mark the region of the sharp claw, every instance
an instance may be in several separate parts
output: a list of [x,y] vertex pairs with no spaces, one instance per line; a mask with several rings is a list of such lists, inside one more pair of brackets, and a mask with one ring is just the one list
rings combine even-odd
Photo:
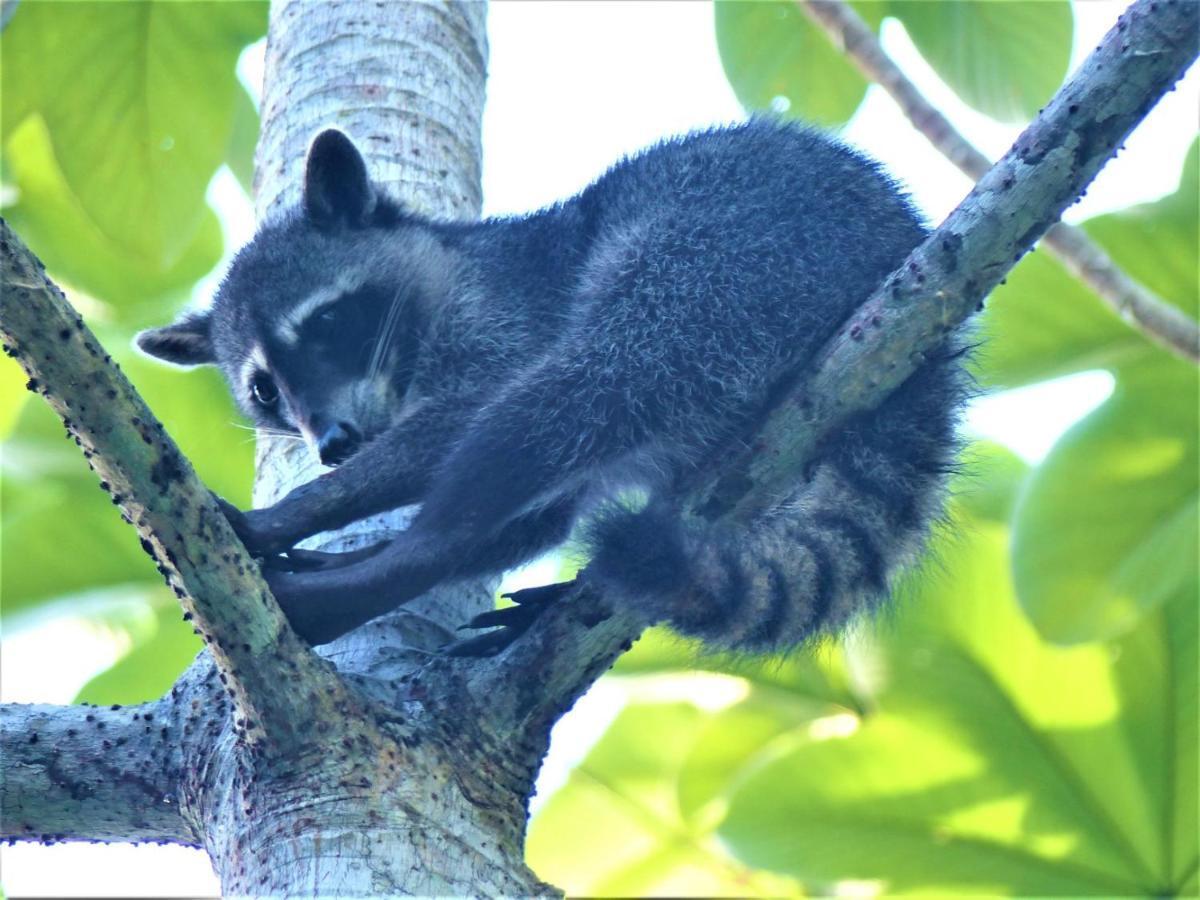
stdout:
[[441,651],[444,655],[454,657],[484,657],[496,655],[511,644],[513,637],[507,636],[505,629],[492,632],[452,643],[444,646]]
[[500,595],[519,605],[531,606],[545,606],[560,599],[571,590],[575,588],[577,581],[573,580],[524,589]]
[[515,620],[519,621],[520,607],[507,607],[503,609],[491,610],[477,615],[464,625],[460,626],[460,630],[470,630],[510,625]]
[[481,613],[459,628],[460,631],[484,628],[495,628],[490,632],[450,644],[441,649],[443,653],[450,656],[490,656],[498,653],[509,646],[528,630],[550,604],[560,599],[576,586],[573,581],[520,590],[502,596],[513,601],[516,605]]

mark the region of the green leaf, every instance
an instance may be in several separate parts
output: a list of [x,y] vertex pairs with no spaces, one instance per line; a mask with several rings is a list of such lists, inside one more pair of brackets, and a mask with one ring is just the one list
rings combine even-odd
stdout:
[[788,880],[751,873],[724,854],[705,830],[688,823],[676,804],[676,780],[710,716],[690,705],[647,703],[628,706],[562,787],[546,803],[531,821],[526,850],[527,859],[539,876],[574,895],[605,896],[788,896],[796,894],[796,886]]
[[[993,387],[1012,387],[1089,369],[1115,369],[1166,353],[1118,317],[1111,309],[1041,250],[1025,258],[1010,274],[1007,284],[994,290],[983,319],[986,338],[977,359],[981,381]],[[1083,227],[1129,275],[1194,317],[1200,309],[1200,178],[1200,144],[1192,144],[1177,192],[1158,201],[1089,220]]]
[[1093,640],[1126,631],[1143,613],[1198,579],[1197,551],[1200,514],[1200,456],[1197,445],[1200,393],[1196,370],[1191,364],[1162,356],[1158,359],[1119,371],[1116,388],[1109,400],[1067,432],[1033,476],[1017,510],[1013,560],[1018,596],[1031,619],[1046,638],[1063,643]]
[[1197,659],[1199,626],[1196,585],[1191,585],[1146,618],[1130,633],[1113,643],[1115,688],[1120,701],[1122,731],[1135,756],[1136,786],[1147,795],[1152,816],[1157,814],[1155,869],[1165,874],[1157,896],[1195,896],[1194,886],[1200,855],[1200,830],[1197,823],[1200,763],[1197,711],[1200,707],[1200,664]]
[[29,396],[24,386],[28,379],[24,372],[15,361],[6,359],[0,363],[0,440],[6,439],[15,423]]
[[1000,444],[984,441],[975,441],[960,454],[959,473],[952,482],[950,492],[969,514],[979,519],[1002,523],[1009,521],[1020,490],[1028,474],[1029,468],[1015,453]]
[[175,264],[193,241],[203,218],[205,188],[225,154],[233,124],[234,104],[242,90],[233,71],[240,50],[265,25],[265,4],[195,2],[95,3],[22,3],[5,32],[2,68],[5,141],[24,118],[37,113],[46,124],[56,161],[73,196],[99,233],[117,247],[157,270]]
[[743,701],[714,715],[699,733],[679,773],[677,801],[682,814],[687,820],[704,821],[722,816],[728,793],[736,786],[739,773],[758,764],[772,755],[773,742],[821,718],[846,713],[838,708],[816,702],[801,695],[790,697],[781,692],[760,692]]
[[[939,574],[919,580],[919,592],[875,632],[878,707],[853,734],[822,739],[796,731],[793,746],[745,772],[718,833],[746,864],[768,867],[818,885],[843,880],[876,880],[884,893],[1164,894],[1195,859],[1195,820],[1186,821],[1183,804],[1194,804],[1194,789],[1183,802],[1165,785],[1194,783],[1194,751],[1174,754],[1173,734],[1194,741],[1196,714],[1194,596],[1162,606],[1120,642],[1062,649],[1043,642],[1021,613],[1008,582],[1005,528],[962,517],[937,551]],[[1183,702],[1174,702],[1175,685],[1186,686]]]
[[103,705],[116,703],[130,705],[156,699],[168,691],[182,672],[194,659],[203,646],[190,624],[183,622],[179,606],[172,594],[163,587],[148,596],[153,612],[148,625],[131,634],[132,649],[111,667],[93,678],[81,690],[73,702]]
[[0,482],[0,589],[4,599],[2,614],[4,618],[38,603],[108,585],[135,583],[152,584],[160,580],[152,564],[141,550],[135,531],[120,520],[119,512],[97,487],[98,479],[87,470],[76,447],[64,439],[60,422],[44,403],[25,403],[12,437],[5,443],[3,476]]
[[[790,0],[770,0],[766,2],[737,2],[733,0],[720,0],[714,5],[717,42],[723,69],[738,99],[747,110],[771,110],[821,125],[841,125],[850,119],[865,94],[867,82],[831,43],[822,31],[810,22],[799,6]],[[876,28],[883,14],[882,5],[866,3],[855,7]]]
[[27,119],[8,140],[6,156],[20,183],[20,201],[4,210],[5,217],[54,275],[63,282],[107,302],[104,310],[135,326],[162,319],[164,306],[172,306],[189,292],[197,280],[211,270],[221,258],[223,243],[220,225],[213,211],[206,209],[191,242],[178,259],[168,265],[157,265],[114,243],[97,228],[67,184],[55,160],[46,128],[39,116]]
[[856,692],[843,650],[836,642],[828,641],[810,646],[802,652],[779,657],[760,657],[712,651],[695,642],[678,637],[664,627],[650,629],[636,642],[632,650],[619,658],[613,670],[616,674],[633,675],[704,671],[744,678],[757,688],[768,691],[779,690],[785,694],[852,709],[858,709],[862,702]]
[[999,3],[988,0],[958,0],[952,3],[900,2],[889,5],[889,12],[901,20],[917,48],[945,82],[954,89],[963,100],[984,113],[1002,121],[1019,122],[1032,119],[1058,88],[1068,71],[1073,35],[1073,16],[1069,0],[1027,0]]

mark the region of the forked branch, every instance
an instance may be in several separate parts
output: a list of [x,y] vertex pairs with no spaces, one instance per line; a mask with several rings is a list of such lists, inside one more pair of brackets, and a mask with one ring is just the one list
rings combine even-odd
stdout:
[[[236,702],[248,741],[292,735],[297,727],[310,728],[315,716],[340,717],[349,700],[337,675],[295,637],[261,579],[257,565],[246,553],[212,497],[176,445],[37,260],[4,221],[0,219],[0,333],[6,353],[16,359],[29,377],[28,387],[51,405],[126,519],[137,529],[144,545],[207,644]],[[323,698],[328,708],[318,709],[291,686],[295,677],[310,679],[315,695]]]

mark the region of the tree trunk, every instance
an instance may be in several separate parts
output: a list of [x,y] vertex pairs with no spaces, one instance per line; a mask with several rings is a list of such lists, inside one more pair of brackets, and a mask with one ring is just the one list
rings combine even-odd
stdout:
[[[469,791],[455,769],[471,761],[459,749],[428,738],[409,748],[386,734],[343,736],[333,753],[319,745],[305,759],[289,759],[287,771],[241,777],[233,744],[224,740],[208,767],[221,774],[205,793],[206,844],[226,893],[278,895],[527,895],[547,890],[523,865],[524,794],[495,797]],[[257,215],[261,220],[298,201],[307,144],[318,130],[333,125],[349,133],[363,150],[374,178],[412,208],[442,217],[475,217],[480,210],[481,124],[486,71],[485,4],[468,2],[443,4],[276,0],[271,11],[255,182]],[[346,675],[363,675],[390,706],[428,651],[449,639],[453,628],[490,605],[495,584],[474,583],[440,590],[369,627],[319,650]],[[255,505],[267,505],[316,474],[317,464],[305,446],[261,439]],[[319,546],[347,550],[404,526],[412,511],[404,510],[359,523]],[[398,718],[421,714],[418,703],[403,702],[382,714]]]

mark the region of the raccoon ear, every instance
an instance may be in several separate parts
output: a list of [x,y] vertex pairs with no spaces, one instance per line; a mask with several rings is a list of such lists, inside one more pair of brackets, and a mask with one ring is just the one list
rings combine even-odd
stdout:
[[135,344],[143,352],[153,357],[176,365],[188,367],[215,363],[216,359],[212,344],[210,327],[212,314],[205,312],[186,314],[173,324],[139,332],[135,338]]
[[322,229],[344,224],[354,228],[366,225],[376,205],[375,191],[370,181],[365,163],[357,148],[347,135],[337,129],[328,129],[318,134],[312,143],[307,156],[304,189],[304,206],[308,219]]

